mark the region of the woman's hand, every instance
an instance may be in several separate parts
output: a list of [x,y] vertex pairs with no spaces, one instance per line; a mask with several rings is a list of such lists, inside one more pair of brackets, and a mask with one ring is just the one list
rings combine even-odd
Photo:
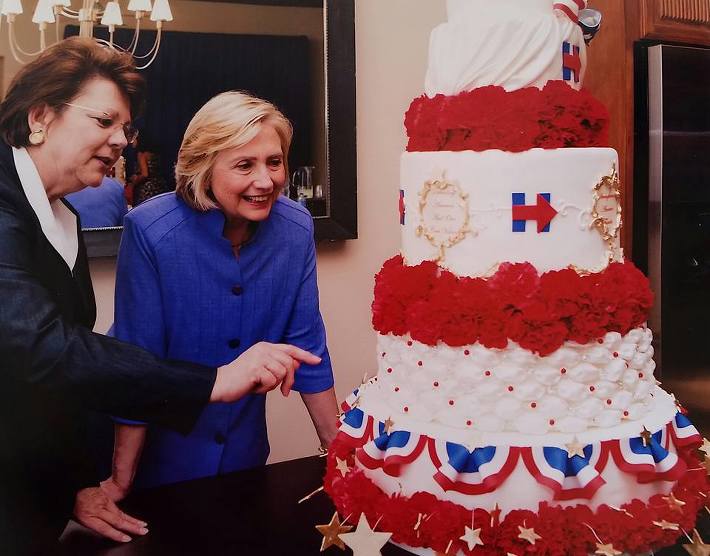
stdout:
[[127,533],[138,535],[144,535],[148,533],[147,524],[122,512],[102,489],[97,487],[91,487],[79,491],[76,496],[74,510],[74,516],[79,523],[103,536],[118,542],[128,542],[132,539]]
[[274,389],[279,385],[283,395],[288,396],[293,385],[296,371],[302,362],[309,364],[317,364],[321,361],[320,357],[292,345],[261,342],[256,344],[244,352],[233,362],[218,369],[217,376],[210,400],[224,402],[235,401],[250,393],[265,393]]
[[100,488],[108,497],[113,502],[118,502],[125,498],[130,490],[130,485],[122,485],[113,475],[100,483]]

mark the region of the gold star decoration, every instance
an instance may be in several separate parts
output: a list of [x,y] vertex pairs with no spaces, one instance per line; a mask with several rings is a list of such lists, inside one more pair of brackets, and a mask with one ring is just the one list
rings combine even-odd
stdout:
[[710,545],[705,544],[696,529],[694,529],[691,544],[686,544],[682,545],[685,550],[692,556],[710,556]]
[[345,534],[352,530],[353,526],[341,524],[337,511],[336,511],[328,524],[320,525],[316,525],[315,527],[323,536],[320,552],[324,551],[332,545],[338,546],[342,551],[346,548],[340,535]]
[[470,551],[474,549],[478,545],[484,545],[480,538],[480,528],[476,529],[472,529],[471,527],[465,526],[465,533],[459,538],[467,543],[468,549]]
[[617,550],[613,548],[613,544],[608,544],[596,543],[597,548],[594,554],[605,556],[618,556],[623,553]]
[[386,421],[384,423],[384,430],[385,434],[390,434],[390,431],[394,425],[394,423],[391,419],[391,417],[388,417]]
[[530,544],[535,545],[536,541],[541,539],[542,537],[535,532],[533,528],[525,528],[521,526],[517,526],[520,532],[517,538],[528,541]]
[[647,427],[643,426],[643,431],[638,435],[642,438],[643,444],[646,448],[650,443],[652,435],[650,431],[645,428]]
[[654,521],[653,524],[659,527],[664,530],[672,530],[677,531],[679,530],[679,526],[678,524],[669,522],[665,520],[661,520],[660,522],[658,521]]
[[336,467],[343,477],[349,472],[350,468],[347,463],[347,461],[336,457]]
[[668,503],[669,507],[682,513],[683,512],[682,507],[686,505],[686,502],[677,499],[672,492],[667,496],[663,497],[664,501]]
[[573,456],[577,456],[585,458],[584,449],[585,445],[579,442],[575,436],[572,442],[566,444],[566,450],[568,454],[568,458],[572,458]]
[[341,539],[353,552],[353,556],[381,556],[380,550],[388,541],[392,534],[387,532],[374,532],[371,528],[363,511],[360,515],[357,527],[355,531],[342,534]]
[[702,452],[707,456],[710,456],[710,442],[707,438],[703,438],[703,442],[701,446],[697,449]]

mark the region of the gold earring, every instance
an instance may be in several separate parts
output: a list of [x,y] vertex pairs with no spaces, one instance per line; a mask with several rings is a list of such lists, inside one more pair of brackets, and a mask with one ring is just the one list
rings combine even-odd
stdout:
[[40,129],[30,133],[29,137],[29,141],[31,145],[36,146],[41,145],[45,140],[45,134],[44,130]]

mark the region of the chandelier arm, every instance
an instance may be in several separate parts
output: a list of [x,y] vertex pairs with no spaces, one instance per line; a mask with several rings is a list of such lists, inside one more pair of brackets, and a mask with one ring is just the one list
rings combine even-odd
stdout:
[[138,45],[138,39],[140,32],[140,28],[141,18],[136,18],[136,25],[133,36],[126,50],[130,51],[131,55],[134,55]]
[[158,22],[157,35],[155,43],[152,49],[151,48],[152,56],[150,59],[145,65],[136,67],[137,70],[141,70],[145,69],[150,66],[155,59],[158,53],[161,41],[162,31],[162,25],[159,24],[162,22]]
[[[21,48],[19,44],[16,39],[14,27],[14,23],[9,23],[9,40],[13,56],[18,62],[23,64],[26,63],[19,58],[16,51],[19,51],[22,55],[30,57],[34,57],[40,54],[43,49],[41,48],[35,52],[28,52]],[[40,41],[42,44],[42,35]]]
[[77,10],[73,10],[69,8],[63,7],[61,8],[60,14],[61,16],[73,19],[78,19],[79,16],[79,12]]

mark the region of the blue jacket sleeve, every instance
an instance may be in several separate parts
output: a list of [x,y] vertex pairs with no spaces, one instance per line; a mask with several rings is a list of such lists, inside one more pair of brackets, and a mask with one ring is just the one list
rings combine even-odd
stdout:
[[319,309],[319,300],[317,283],[316,256],[312,224],[311,225],[304,260],[299,290],[288,323],[284,341],[306,350],[323,358],[319,365],[310,365],[302,364],[296,373],[294,389],[302,393],[315,393],[327,390],[333,386],[333,376],[330,358],[326,343],[326,336],[324,324]]
[[[117,262],[114,315],[112,334],[115,338],[143,348],[158,357],[165,358],[167,354],[165,326],[164,326],[162,297],[155,255],[140,224],[129,216],[124,220],[124,227]],[[131,424],[144,424],[140,422],[113,416],[116,421]]]

